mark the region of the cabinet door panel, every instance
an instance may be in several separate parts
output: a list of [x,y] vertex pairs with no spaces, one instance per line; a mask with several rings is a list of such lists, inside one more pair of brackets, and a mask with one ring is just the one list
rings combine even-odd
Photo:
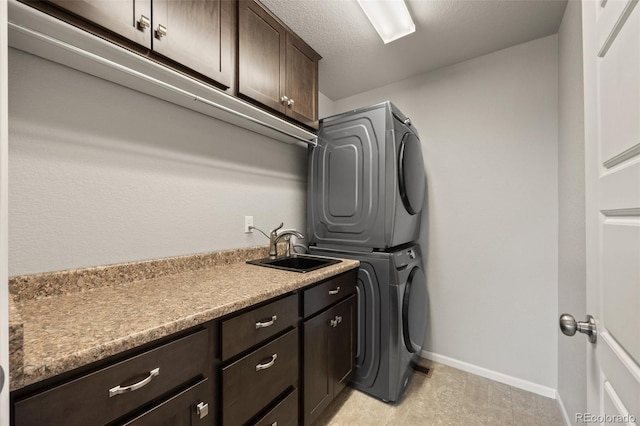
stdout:
[[238,57],[239,79],[239,93],[255,100],[267,106],[280,112],[285,112],[285,106],[281,101],[281,96],[285,94],[284,90],[285,80],[285,72],[283,65],[285,61],[286,30],[266,11],[252,1],[239,1],[239,46]]
[[333,379],[335,380],[333,396],[335,397],[345,386],[350,379],[354,370],[355,355],[356,317],[355,312],[356,306],[355,301],[357,297],[353,296],[341,303],[332,310],[340,320],[338,324],[333,331],[333,335],[330,341],[330,352],[333,358]]
[[143,28],[137,24],[142,15],[151,21],[151,0],[51,0],[52,3],[124,37],[141,45],[147,48],[151,48],[151,28]]
[[290,100],[290,102],[287,107],[287,114],[293,118],[303,123],[317,128],[318,124],[317,102],[318,86],[318,62],[319,58],[315,52],[293,35],[287,34],[286,61],[286,93]]
[[331,309],[304,323],[304,420],[305,424],[312,424],[323,410],[328,406],[333,397],[333,380],[331,374],[331,357],[329,341],[333,331],[329,321],[335,316],[334,311]]
[[[153,38],[152,47],[154,51],[215,80],[229,87],[231,83],[233,35],[235,16],[235,2],[231,0],[153,0]],[[161,29],[167,30],[163,36]]]

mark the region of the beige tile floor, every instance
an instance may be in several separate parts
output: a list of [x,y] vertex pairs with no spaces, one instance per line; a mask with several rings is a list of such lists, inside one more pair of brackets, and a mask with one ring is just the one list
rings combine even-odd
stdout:
[[402,400],[395,404],[388,404],[348,387],[343,390],[314,425],[397,425],[408,426],[412,425],[497,426],[505,425],[520,426],[564,426],[557,401],[436,363],[431,363],[432,370],[429,377],[415,372]]

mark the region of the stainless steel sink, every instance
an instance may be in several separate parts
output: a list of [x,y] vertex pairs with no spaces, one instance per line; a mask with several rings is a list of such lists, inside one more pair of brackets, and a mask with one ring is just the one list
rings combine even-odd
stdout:
[[266,258],[248,261],[245,263],[261,266],[303,273],[312,271],[341,262],[342,260],[310,256],[296,255],[295,256],[274,258],[276,259]]

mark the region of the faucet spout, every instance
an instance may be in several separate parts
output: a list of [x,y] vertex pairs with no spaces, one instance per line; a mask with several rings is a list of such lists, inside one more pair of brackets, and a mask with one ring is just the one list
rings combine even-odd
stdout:
[[276,258],[278,254],[277,253],[277,245],[280,240],[287,236],[294,236],[300,239],[304,239],[303,234],[293,229],[287,229],[277,232],[279,228],[271,232],[270,237],[270,245],[269,258]]

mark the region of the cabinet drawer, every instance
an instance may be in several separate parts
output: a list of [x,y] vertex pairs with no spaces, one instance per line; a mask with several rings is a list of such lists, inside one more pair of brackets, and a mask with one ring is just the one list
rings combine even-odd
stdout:
[[355,293],[356,283],[356,271],[353,270],[333,278],[315,286],[307,289],[303,290],[304,316],[305,318],[314,314],[324,309],[334,303],[350,295]]
[[298,298],[297,293],[226,320],[222,322],[222,352],[221,357],[223,361],[265,340],[283,330],[296,324],[298,317]]
[[[131,358],[15,403],[15,426],[34,425],[38,426],[67,424],[88,426],[104,424],[130,412],[153,399],[182,386],[199,375],[204,375],[207,369],[208,347],[208,330],[203,330]],[[133,390],[117,394],[119,388],[134,385]]]
[[123,424],[123,426],[213,426],[215,417],[213,406],[212,385],[206,378],[158,405],[132,420]]
[[294,329],[264,346],[222,369],[222,395],[223,425],[228,426],[244,424],[290,386],[296,386],[298,378],[298,329]]
[[279,403],[271,410],[261,418],[254,423],[255,426],[271,426],[275,425],[280,426],[296,426],[298,423],[298,390],[294,389],[286,398]]

